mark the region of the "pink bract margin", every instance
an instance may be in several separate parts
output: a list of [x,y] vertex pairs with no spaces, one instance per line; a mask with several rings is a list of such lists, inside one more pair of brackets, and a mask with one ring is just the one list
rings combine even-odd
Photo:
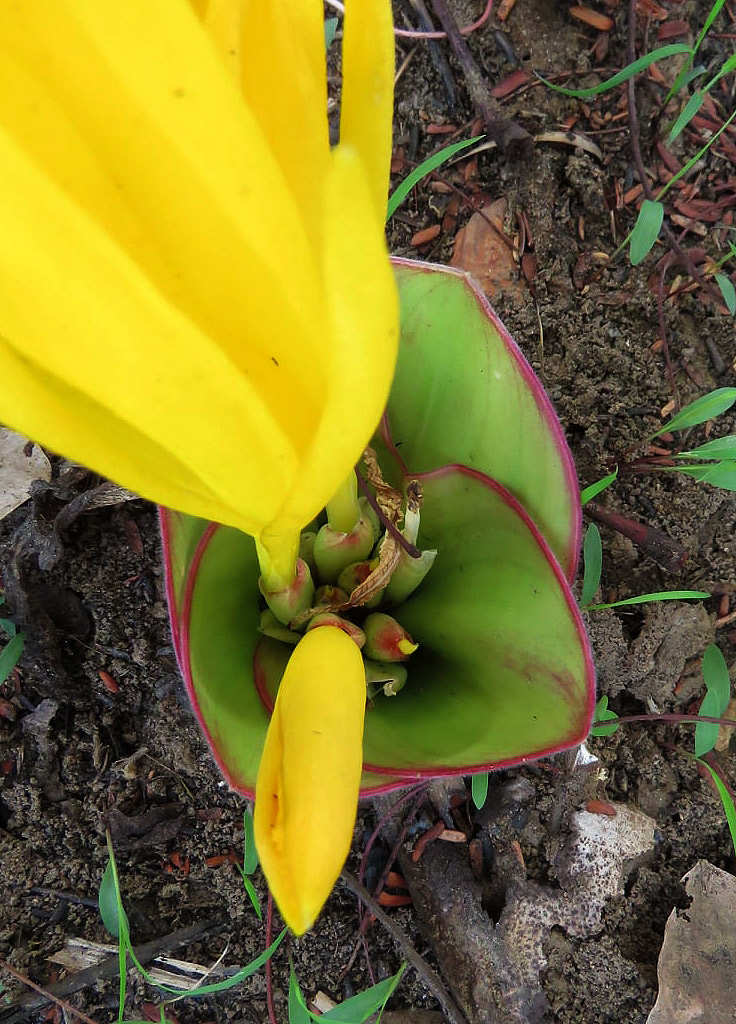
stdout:
[[[586,730],[554,746],[524,757],[459,768],[434,769],[430,772],[406,769],[395,770],[364,764],[364,770],[379,775],[392,775],[391,782],[361,787],[361,797],[365,798],[405,787],[413,782],[442,777],[454,777],[510,768],[556,754],[584,740],[588,734],[595,707],[595,670],[586,630],[570,587],[577,570],[582,524],[582,510],[578,503],[573,503],[572,540],[566,573],[561,567],[539,529],[518,500],[501,485],[485,474],[461,465],[447,465],[430,472],[412,475],[422,478],[437,476],[455,470],[486,483],[519,515],[540,547],[560,584],[584,650],[588,701],[584,721]],[[207,547],[219,526],[210,522],[199,541],[187,572],[183,600],[179,609],[174,592],[169,519],[169,510],[160,507],[158,511],[164,558],[166,594],[171,630],[177,660],[195,715],[219,770],[231,788],[253,800],[254,791],[233,779],[226,766],[218,756],[212,735],[200,715],[191,669],[188,628],[179,628],[189,620],[198,567]],[[439,269],[464,280],[484,313],[491,320],[535,397],[551,431],[564,467],[566,482],[573,493],[578,493],[577,475],[565,436],[552,404],[526,359],[470,274],[463,271],[394,256],[392,263],[410,268],[435,272]],[[392,443],[385,416],[381,425],[386,441],[401,467],[407,469]],[[256,687],[267,710],[261,689]]]
[[[565,478],[569,491],[577,497],[579,493],[579,483],[573,459],[563,430],[553,405],[526,358],[490,304],[474,278],[467,272],[452,267],[440,266],[401,257],[392,257],[392,264],[410,269],[435,272],[439,269],[451,276],[463,279],[483,312],[498,332],[504,344],[516,363],[527,385],[532,392],[553,437],[564,468]],[[574,581],[577,572],[582,534],[582,509],[578,500],[572,502],[572,515],[571,532],[568,541],[568,555],[565,571],[570,582]],[[381,426],[386,440],[391,447],[399,464],[405,469],[403,461],[391,442],[390,437],[385,428],[386,421],[385,416]]]

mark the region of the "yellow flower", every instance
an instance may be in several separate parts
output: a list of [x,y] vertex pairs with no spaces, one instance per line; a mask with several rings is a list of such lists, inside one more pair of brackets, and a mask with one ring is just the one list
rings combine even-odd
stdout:
[[[0,5],[0,356],[0,421],[163,505],[252,533],[284,579],[292,572],[299,533],[344,482],[377,424],[387,398],[395,361],[398,331],[397,300],[383,235],[391,133],[393,50],[389,0],[348,0],[343,51],[344,82],[339,146],[329,147],[322,2],[318,0],[18,0]],[[356,715],[355,684],[363,669],[344,636],[324,627],[299,645],[268,743],[267,785],[289,801],[268,833],[282,854],[263,853],[278,902],[299,931],[317,912],[347,851],[357,796],[354,780],[362,730],[362,705]],[[335,777],[337,795],[320,794],[341,824],[318,841],[333,853],[326,871],[287,877],[294,851],[283,848],[300,834],[290,779],[326,773]],[[314,648],[327,675],[345,680],[350,697],[340,711],[305,667]],[[326,730],[333,741],[313,749],[302,735],[306,723]],[[303,707],[302,732],[289,739],[294,707]],[[282,767],[270,758],[278,735],[285,744]]]
[[257,536],[280,566],[289,565],[299,531],[326,503],[356,462],[382,411],[391,381],[397,342],[397,303],[382,233],[390,144],[393,57],[388,0],[349,0],[346,24],[341,145],[329,150],[322,4],[315,0],[218,0],[192,5],[180,0],[22,0],[0,6],[0,168],[0,373],[3,383],[0,420],[163,505],[235,526]]

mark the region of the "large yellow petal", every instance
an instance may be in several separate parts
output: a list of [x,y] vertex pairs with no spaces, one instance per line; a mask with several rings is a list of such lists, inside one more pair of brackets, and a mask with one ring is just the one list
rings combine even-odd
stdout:
[[[324,271],[329,316],[328,353],[329,380],[323,417],[299,469],[299,477],[275,520],[264,530],[260,540],[267,548],[278,543],[278,537],[288,537],[313,518],[337,490],[357,462],[383,414],[392,381],[398,347],[399,318],[398,297],[383,234],[383,219],[378,220],[360,157],[351,147],[341,144],[333,152],[326,193]],[[345,225],[349,216],[350,231]]]
[[357,807],[362,763],[362,740],[366,692],[362,659],[356,644],[341,630],[326,625],[308,632],[295,648],[282,679],[262,755],[256,789],[255,838],[263,870],[284,919],[297,935],[311,927],[329,894],[349,852]]
[[[140,477],[127,474],[133,463],[160,451],[162,460],[145,467],[144,496],[202,515],[208,494],[214,498],[211,516],[253,532],[272,518],[295,479],[297,456],[279,421],[273,418],[247,377],[239,373],[215,342],[162,297],[139,267],[30,162],[0,130],[0,366],[0,420],[137,490]],[[45,382],[52,378],[61,385],[64,399],[79,391],[109,416],[85,422],[88,404],[71,404],[60,420],[52,403],[39,402],[33,374]],[[152,442],[147,448],[132,449],[123,465],[114,456],[120,450],[119,421]],[[200,482],[198,502],[170,501],[167,481],[183,492]],[[178,462],[188,468],[182,479],[176,479]]]
[[351,146],[358,152],[365,167],[377,217],[385,220],[392,142],[393,86],[395,64],[393,27],[390,4],[384,0],[347,0],[342,56],[343,78],[340,129],[340,142]]
[[[321,375],[323,304],[320,269],[297,205],[266,139],[192,10],[181,0],[62,0],[27,0],[0,6],[0,58],[4,70],[0,104],[0,118],[7,131],[38,165],[110,233],[173,304],[216,340],[236,366],[247,374],[298,450],[317,418],[323,383]],[[295,402],[294,381],[298,381],[300,399]]]

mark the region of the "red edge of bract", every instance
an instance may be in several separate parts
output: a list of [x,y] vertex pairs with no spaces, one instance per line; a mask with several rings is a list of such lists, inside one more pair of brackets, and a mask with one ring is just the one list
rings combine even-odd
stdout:
[[[554,438],[564,469],[565,478],[570,492],[576,499],[572,502],[573,516],[572,529],[568,544],[567,563],[564,568],[570,583],[576,578],[582,535],[582,508],[579,501],[579,484],[572,456],[562,427],[551,400],[522,352],[490,304],[482,289],[470,274],[456,268],[436,265],[402,257],[392,257],[391,262],[396,265],[425,272],[442,272],[464,280],[474,295],[476,301],[486,315],[490,319],[517,365],[526,383],[532,392]],[[406,468],[398,452],[393,445],[388,427],[388,421],[385,413],[380,424],[385,440],[401,467]]]

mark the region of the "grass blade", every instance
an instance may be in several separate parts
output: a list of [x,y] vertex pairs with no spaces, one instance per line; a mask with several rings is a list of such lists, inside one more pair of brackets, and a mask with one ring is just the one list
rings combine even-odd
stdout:
[[244,855],[243,870],[247,875],[251,875],[256,869],[259,862],[259,858],[254,836],[254,830],[253,815],[250,809],[246,809],[244,813]]
[[691,54],[691,48],[685,44],[670,44],[645,55],[627,66],[607,81],[586,89],[571,89],[553,84],[537,72],[537,75],[544,83],[548,87],[567,96],[575,98],[587,98],[614,88],[624,83],[633,76],[647,68],[657,61],[684,53]]
[[732,460],[736,460],[736,434],[732,434],[717,438],[707,442],[695,449],[679,453],[675,456],[678,458],[692,458],[700,460],[705,459]]
[[729,313],[732,315],[736,314],[736,289],[728,276],[722,273],[715,274],[715,280],[718,285]]
[[730,460],[725,460],[718,463],[689,466],[681,466],[667,467],[669,471],[679,472],[690,476],[700,482],[706,483],[725,490],[736,491],[736,461]]
[[342,1003],[315,1019],[322,1021],[333,1021],[342,1024],[361,1024],[374,1014],[381,1011],[397,986],[406,968],[405,963],[395,975],[346,1000]]
[[588,606],[585,610],[592,611],[620,607],[636,605],[649,602],[671,600],[679,600],[704,599],[709,598],[711,594],[706,592],[683,590],[685,591],[674,591],[650,593],[610,603],[606,603]]
[[581,597],[581,606],[587,606],[593,598],[600,583],[602,567],[602,544],[599,530],[595,524],[590,524],[585,535],[583,550],[584,560],[584,572]]
[[695,426],[714,418],[726,411],[736,402],[736,387],[723,387],[710,392],[686,406],[650,437],[654,438],[669,431],[684,429]]
[[704,92],[698,91],[691,96],[670,130],[668,135],[667,142],[670,143],[678,137],[687,125],[698,112],[704,101]]
[[710,773],[721,799],[728,825],[734,850],[736,853],[736,808],[730,793],[718,775],[710,765],[705,761],[699,759],[701,764],[705,765]]
[[647,256],[656,242],[664,217],[664,206],[659,202],[646,199],[642,203],[638,216],[630,237],[630,260],[633,266],[639,265]]
[[389,199],[387,211],[387,221],[391,218],[399,206],[418,183],[426,176],[453,156],[481,140],[484,136],[480,135],[473,138],[448,145],[426,159],[407,175],[403,182],[396,188]]
[[580,496],[581,507],[585,505],[614,482],[618,474],[618,466],[612,473],[590,485],[582,490]]

